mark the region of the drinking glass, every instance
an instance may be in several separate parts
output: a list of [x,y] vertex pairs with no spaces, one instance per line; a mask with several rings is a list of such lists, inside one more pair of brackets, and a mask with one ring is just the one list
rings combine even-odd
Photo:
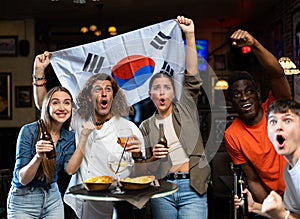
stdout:
[[[132,137],[132,130],[129,128],[121,128],[117,130],[117,139],[118,137],[117,143],[121,145],[121,147],[125,148],[124,147],[124,146],[127,140],[128,141],[129,139],[131,135]],[[128,142],[127,145],[129,145]]]
[[124,151],[122,152],[112,152],[108,154],[107,163],[109,168],[113,173],[114,174],[116,179],[117,179],[117,185],[115,189],[111,191],[113,195],[114,194],[123,194],[126,192],[120,188],[120,174],[126,171],[127,170],[129,176],[130,168],[132,165],[133,167],[133,161],[130,155],[130,154],[124,152]]

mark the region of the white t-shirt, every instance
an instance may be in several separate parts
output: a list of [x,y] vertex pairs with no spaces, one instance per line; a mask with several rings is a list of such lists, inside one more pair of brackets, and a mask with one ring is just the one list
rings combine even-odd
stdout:
[[284,194],[284,201],[285,207],[289,210],[298,214],[300,214],[300,158],[292,169],[290,169],[290,165],[287,164],[285,170],[284,175],[284,179],[286,184],[286,188]]
[[159,123],[163,123],[164,125],[164,130],[165,136],[168,142],[169,151],[169,155],[171,159],[172,163],[172,165],[177,165],[189,162],[189,159],[180,142],[177,136],[173,125],[172,118],[172,114],[165,118],[160,120],[158,120],[157,118],[155,122],[157,127],[159,127]]
[[[117,129],[121,127],[130,127],[134,135],[138,137],[142,143],[142,151],[144,155],[144,144],[142,134],[136,125],[132,122],[121,117],[112,117],[109,121],[105,122],[100,130],[94,130],[89,136],[83,160],[77,173],[72,176],[66,193],[67,193],[70,187],[82,183],[86,179],[97,176],[104,175],[108,175],[113,176],[113,174],[108,167],[107,162],[108,152],[122,152],[123,148],[117,143]],[[86,202],[85,205],[89,203],[91,206],[84,212],[88,212],[88,215],[82,216],[83,201],[76,198],[71,194],[64,194],[64,201],[71,206],[79,218],[102,218],[107,214],[112,212],[112,208],[111,203],[95,202]],[[75,130],[76,140],[78,142],[84,120],[76,113],[74,113],[72,119],[71,127]],[[122,176],[129,175],[125,171]],[[93,122],[91,117],[89,121]]]

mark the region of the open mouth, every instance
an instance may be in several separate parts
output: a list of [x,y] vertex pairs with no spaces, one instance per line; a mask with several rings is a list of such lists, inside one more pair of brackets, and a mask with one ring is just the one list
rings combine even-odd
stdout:
[[283,149],[284,141],[285,143],[285,138],[281,135],[277,135],[276,139],[279,145],[280,150],[282,147]]
[[166,101],[165,98],[162,98],[159,100],[161,105],[164,105]]
[[242,108],[245,110],[249,110],[251,108],[252,104],[248,103],[243,105],[242,104]]
[[108,101],[107,100],[103,100],[100,102],[102,107],[103,105],[105,107],[107,105]]

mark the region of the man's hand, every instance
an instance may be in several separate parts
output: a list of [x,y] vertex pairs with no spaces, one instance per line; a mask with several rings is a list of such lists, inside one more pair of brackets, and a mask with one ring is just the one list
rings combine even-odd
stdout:
[[270,218],[275,218],[273,219],[280,218],[285,218],[286,212],[286,211],[283,204],[282,199],[280,195],[273,191],[271,191],[271,192],[263,202],[262,207],[262,212],[265,213],[266,213],[272,217]]
[[[253,208],[255,202],[254,201],[252,195],[248,189],[246,189],[242,191],[243,194],[247,194],[248,210],[248,212],[253,212],[254,209]],[[234,195],[234,203],[235,209],[237,209],[243,204],[241,198],[236,195]]]
[[253,46],[257,43],[255,38],[250,34],[246,31],[239,29],[232,34],[230,38],[233,42],[232,45],[240,47],[247,46]]
[[141,152],[141,146],[142,144],[138,137],[134,135],[131,135],[128,139],[128,140],[125,150],[127,151],[125,152],[137,153]]

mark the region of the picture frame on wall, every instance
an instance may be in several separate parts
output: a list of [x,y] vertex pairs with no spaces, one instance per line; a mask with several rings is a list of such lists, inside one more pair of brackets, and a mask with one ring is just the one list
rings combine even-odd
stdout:
[[293,84],[294,88],[293,92],[294,96],[294,101],[300,104],[300,74],[296,74],[298,75],[293,75]]
[[0,73],[0,119],[3,120],[7,120],[12,119],[12,113],[11,94],[11,73]]
[[226,58],[225,54],[220,54],[222,55],[214,55],[214,70],[226,70]]
[[32,87],[30,86],[15,86],[15,104],[16,108],[23,107],[32,107]]
[[[300,8],[298,8],[293,14],[293,60],[297,68],[300,68]],[[298,103],[300,103],[300,99],[299,95],[300,91],[300,76],[298,75],[293,75],[293,83],[292,85],[294,101]]]
[[300,64],[300,8],[294,12],[293,15],[293,60],[292,60],[298,68]]
[[0,56],[17,56],[17,36],[0,36]]

